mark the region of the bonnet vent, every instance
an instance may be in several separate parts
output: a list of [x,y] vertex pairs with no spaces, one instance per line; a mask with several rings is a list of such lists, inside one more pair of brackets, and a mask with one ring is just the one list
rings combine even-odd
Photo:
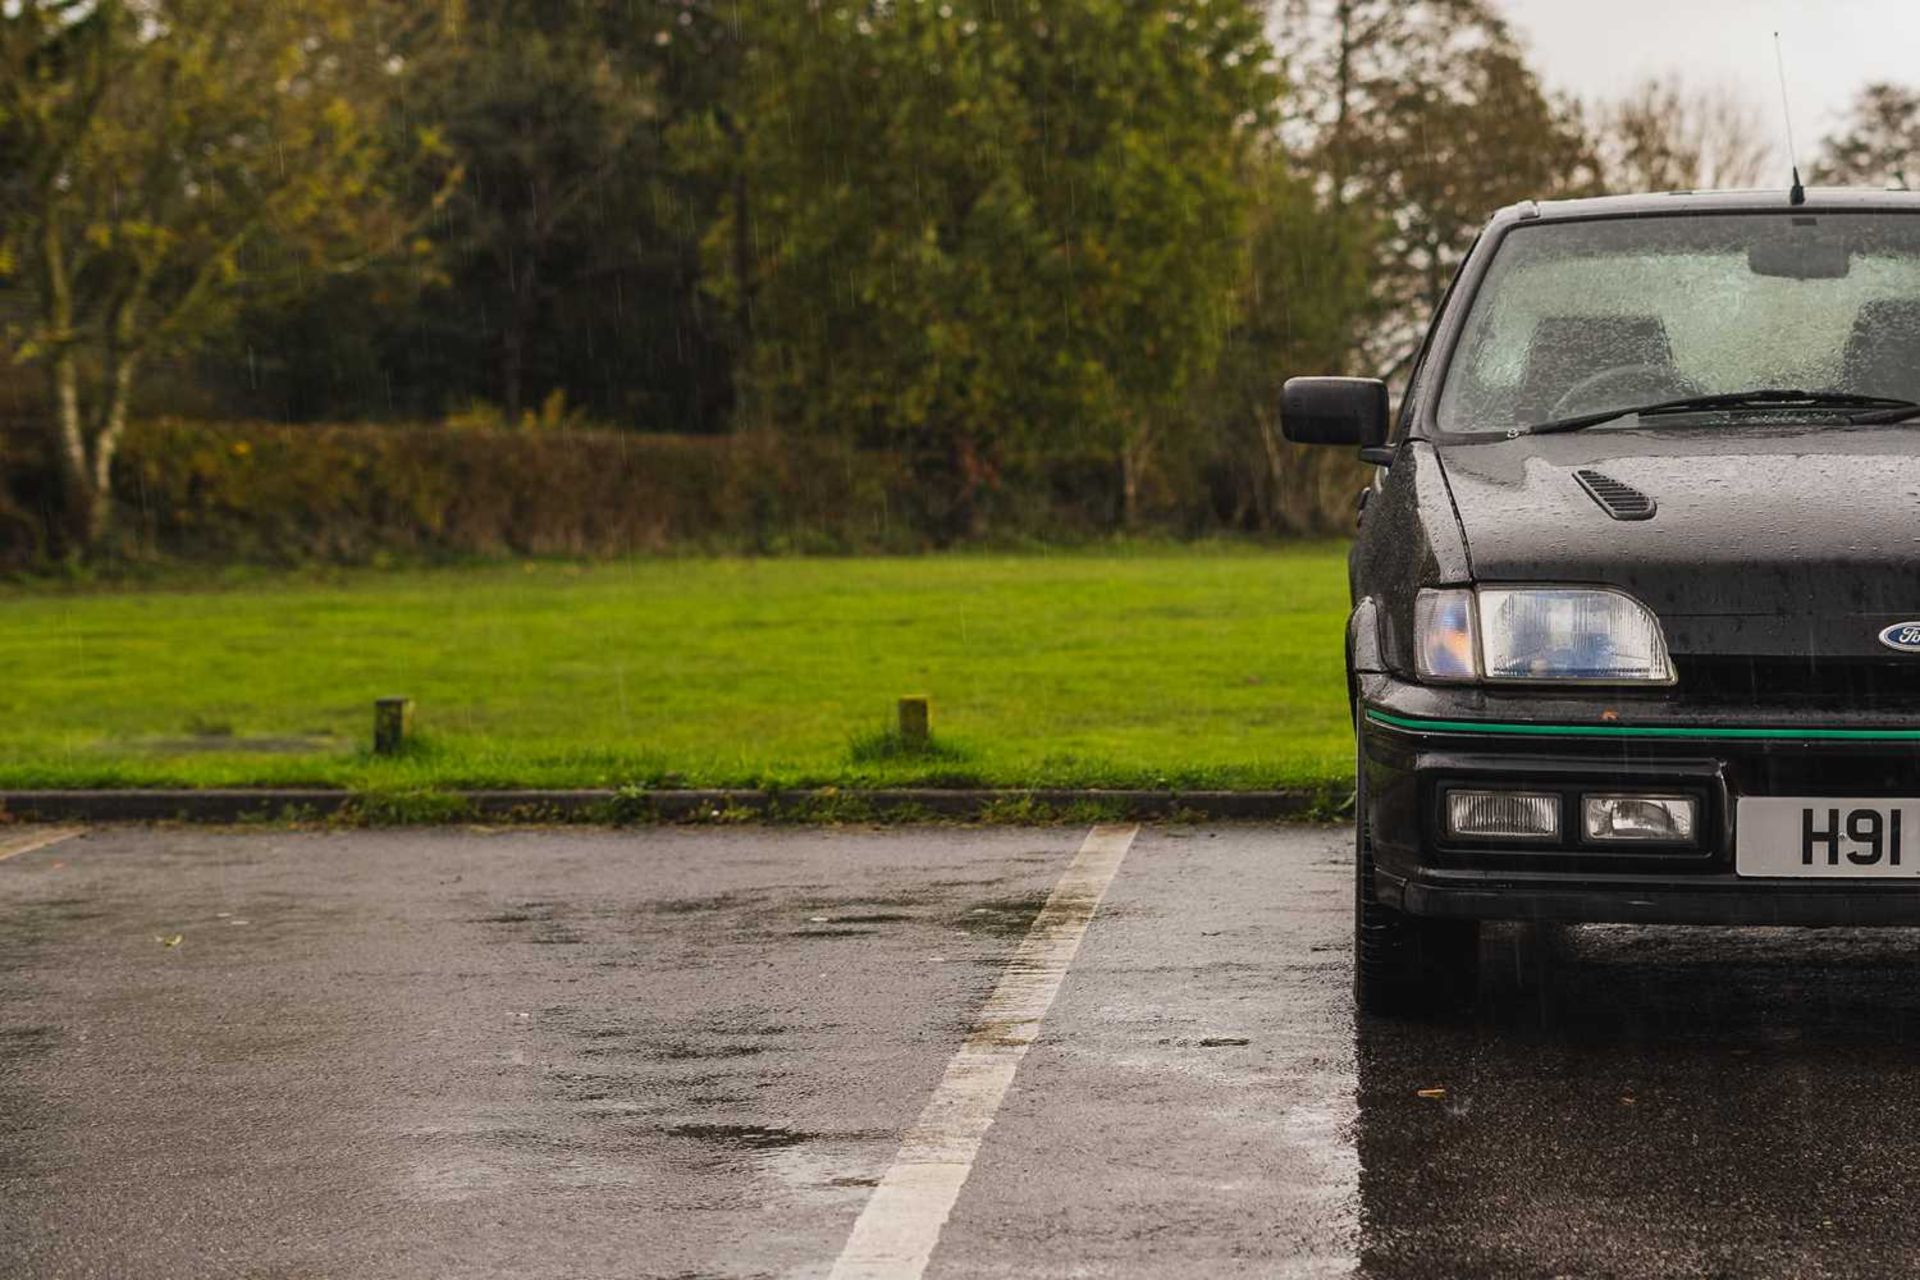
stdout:
[[1629,485],[1603,473],[1588,468],[1574,472],[1576,479],[1588,493],[1609,515],[1618,520],[1629,521],[1650,519],[1656,512],[1656,503],[1652,498]]

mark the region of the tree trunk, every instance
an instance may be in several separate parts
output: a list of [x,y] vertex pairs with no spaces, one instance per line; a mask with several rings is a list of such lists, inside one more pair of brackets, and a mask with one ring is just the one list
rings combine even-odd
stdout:
[[525,399],[524,385],[525,348],[529,323],[528,314],[530,307],[513,253],[509,249],[507,265],[508,296],[504,330],[502,335],[501,396],[503,414],[507,427],[518,427]]
[[737,280],[736,316],[737,336],[743,350],[751,342],[753,299],[753,261],[751,231],[749,220],[749,183],[746,169],[744,135],[736,135],[736,175],[732,196],[734,207],[734,269]]
[[950,539],[956,542],[973,540],[979,535],[981,515],[978,500],[986,470],[974,439],[970,434],[962,434],[953,441],[951,453],[951,467],[957,481],[952,504],[946,523]]
[[1267,532],[1291,533],[1295,531],[1291,526],[1287,486],[1287,476],[1280,436],[1268,414],[1255,410],[1256,423],[1268,466],[1268,493],[1262,523]]
[[503,337],[502,382],[502,408],[505,425],[515,427],[519,426],[524,397],[523,382],[524,372],[524,327],[517,317],[510,314],[507,330]]
[[83,412],[79,372],[72,344],[73,328],[72,297],[56,224],[49,218],[44,267],[53,344],[48,363],[57,467],[60,475],[63,503],[63,550],[71,556],[93,551],[108,531],[112,510],[112,467],[126,427],[139,350],[136,324],[148,283],[143,272],[112,306],[97,409],[90,432]]
[[750,213],[750,191],[747,164],[747,134],[724,108],[718,115],[718,123],[730,141],[733,154],[734,178],[730,195],[732,206],[732,270],[734,275],[736,340],[743,353],[750,344],[752,332],[754,259]]
[[62,550],[71,556],[89,551],[105,530],[101,496],[94,485],[94,469],[90,464],[80,410],[77,368],[71,352],[62,346],[49,361],[55,455],[61,484],[63,525]]
[[1332,203],[1336,214],[1344,208],[1350,169],[1348,161],[1348,130],[1352,84],[1354,44],[1353,29],[1354,25],[1353,0],[1340,0],[1336,12],[1336,26],[1338,37],[1335,116],[1331,132],[1332,188]]
[[1150,464],[1154,445],[1152,423],[1143,423],[1130,428],[1120,450],[1120,460],[1122,492],[1122,526],[1131,531],[1137,526],[1140,514],[1140,492],[1144,474]]
[[89,547],[96,546],[108,530],[112,513],[112,467],[126,427],[132,387],[139,356],[125,347],[133,306],[129,302],[116,325],[116,338],[108,351],[99,424],[92,446],[91,504],[88,519]]
[[72,556],[90,549],[105,526],[99,495],[95,490],[80,405],[79,374],[73,351],[73,297],[60,221],[49,212],[41,224],[41,274],[50,352],[47,365],[53,417],[50,426],[63,500],[63,551]]

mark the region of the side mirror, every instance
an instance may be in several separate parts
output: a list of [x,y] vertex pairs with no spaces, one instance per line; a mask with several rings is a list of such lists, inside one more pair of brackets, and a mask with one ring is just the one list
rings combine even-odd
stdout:
[[1345,377],[1295,377],[1284,383],[1281,406],[1281,427],[1287,439],[1296,443],[1340,445],[1374,450],[1385,443],[1388,433],[1388,390],[1383,380]]

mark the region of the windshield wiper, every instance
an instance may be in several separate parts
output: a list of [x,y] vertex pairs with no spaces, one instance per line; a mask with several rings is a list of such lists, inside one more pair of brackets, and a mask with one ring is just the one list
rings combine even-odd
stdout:
[[1898,402],[1873,411],[1850,415],[1850,422],[1862,425],[1889,424],[1907,421],[1920,416],[1920,405],[1912,402]]
[[1573,431],[1623,418],[1637,416],[1642,417],[1722,409],[1786,407],[1841,410],[1852,409],[1880,410],[1874,414],[1852,415],[1851,422],[1893,422],[1920,413],[1920,402],[1896,398],[1836,392],[1819,392],[1785,388],[1764,388],[1740,392],[1693,396],[1607,410],[1553,420],[1523,429],[1526,434],[1546,434]]

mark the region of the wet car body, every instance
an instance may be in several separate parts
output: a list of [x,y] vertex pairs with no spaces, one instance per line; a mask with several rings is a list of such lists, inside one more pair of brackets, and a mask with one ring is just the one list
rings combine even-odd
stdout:
[[[1346,651],[1357,738],[1356,979],[1363,1007],[1382,1007],[1471,970],[1476,922],[1489,919],[1702,924],[1920,924],[1920,822],[1902,832],[1900,801],[1920,801],[1920,656],[1882,638],[1920,616],[1920,421],[1873,421],[1793,408],[1535,434],[1523,425],[1460,433],[1443,430],[1434,413],[1476,291],[1509,234],[1555,224],[1760,212],[1809,228],[1860,211],[1920,219],[1920,199],[1901,193],[1816,192],[1792,206],[1783,192],[1614,198],[1512,207],[1493,218],[1442,303],[1387,441],[1352,440],[1379,469],[1366,495],[1350,563],[1353,606]],[[1416,603],[1423,593],[1588,587],[1629,597],[1659,622],[1669,678],[1640,681],[1429,679],[1419,672]],[[1552,837],[1484,838],[1452,831],[1448,797],[1519,794],[1558,818]],[[1591,840],[1584,805],[1646,796],[1691,806],[1686,839]],[[1300,380],[1289,386],[1282,419],[1296,440],[1339,440],[1361,380]],[[1747,807],[1754,842],[1763,810],[1791,852],[1795,819],[1808,865],[1766,875],[1738,859],[1742,801],[1781,800]],[[1875,390],[1920,400],[1920,334],[1900,359],[1915,385]],[[1874,315],[1855,318],[1847,350],[1882,330]],[[1541,320],[1525,356],[1531,369],[1540,363]]]

